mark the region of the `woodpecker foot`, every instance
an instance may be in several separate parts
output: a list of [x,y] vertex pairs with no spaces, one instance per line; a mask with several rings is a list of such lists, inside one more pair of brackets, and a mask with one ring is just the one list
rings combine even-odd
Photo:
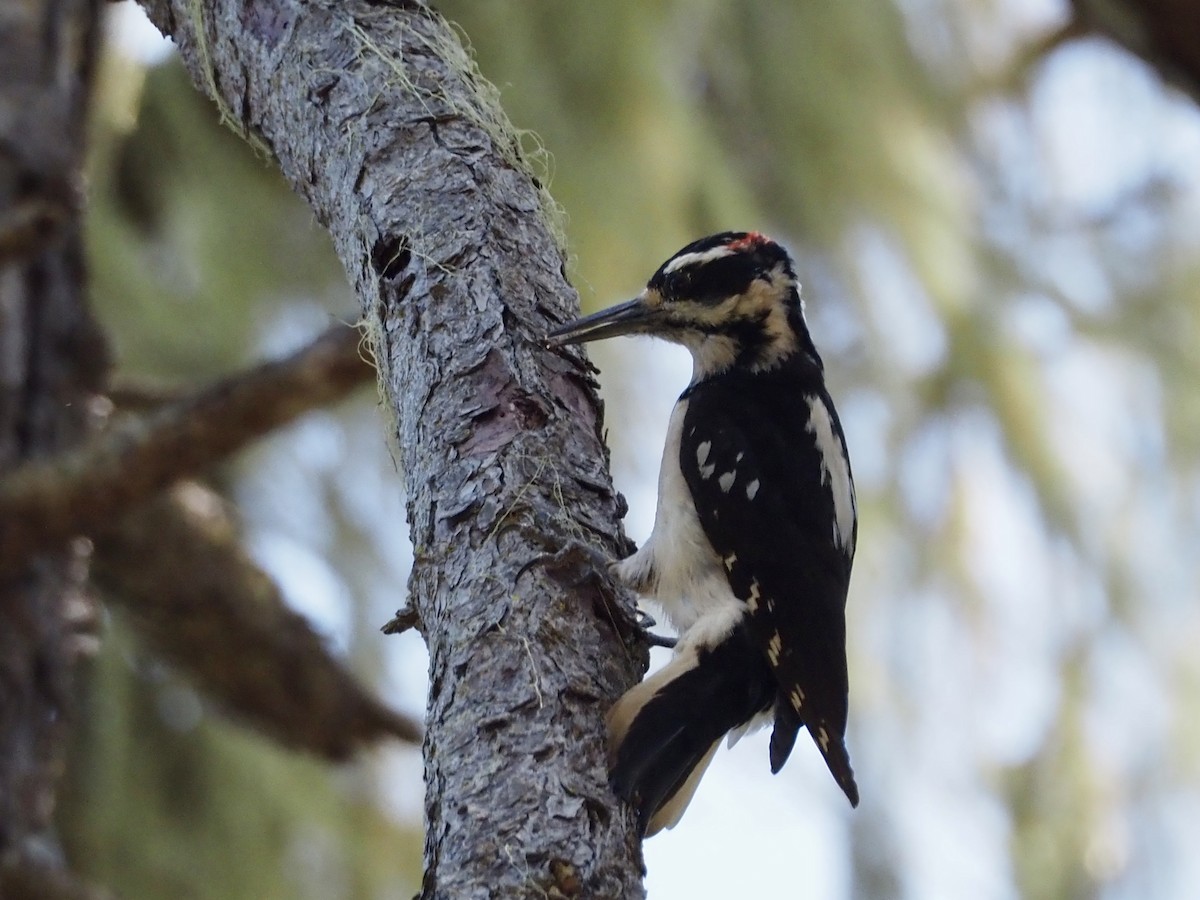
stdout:
[[675,637],[657,634],[649,631],[643,631],[643,639],[651,646],[656,646],[674,650],[679,640]]
[[637,626],[640,630],[644,639],[649,645],[673,649],[677,643],[677,638],[653,633],[651,629],[657,624],[656,620],[642,609],[638,607],[635,611]]

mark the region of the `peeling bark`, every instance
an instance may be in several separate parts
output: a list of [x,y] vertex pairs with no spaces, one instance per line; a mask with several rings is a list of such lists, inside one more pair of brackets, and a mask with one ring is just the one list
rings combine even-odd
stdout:
[[409,497],[408,513],[416,557],[409,597],[430,648],[431,682],[426,735],[426,868],[423,897],[636,897],[642,895],[640,850],[631,819],[607,786],[603,713],[645,666],[645,644],[626,638],[631,598],[615,594],[592,560],[627,552],[618,524],[624,505],[610,484],[593,381],[579,355],[546,353],[537,338],[578,309],[547,219],[548,199],[523,162],[517,139],[444,21],[419,3],[142,0],[152,19],[175,40],[187,67],[233,127],[270,152],[331,234],[369,324]]

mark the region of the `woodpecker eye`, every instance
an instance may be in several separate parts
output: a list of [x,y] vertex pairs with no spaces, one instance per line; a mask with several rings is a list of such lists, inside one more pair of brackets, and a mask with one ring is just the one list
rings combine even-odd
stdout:
[[721,258],[707,264],[696,275],[688,291],[688,297],[702,303],[715,305],[745,292],[756,276],[756,268],[753,260],[744,255],[740,254]]
[[692,272],[689,268],[669,274],[664,280],[662,288],[664,295],[671,300],[679,300],[686,299],[692,294],[695,280]]

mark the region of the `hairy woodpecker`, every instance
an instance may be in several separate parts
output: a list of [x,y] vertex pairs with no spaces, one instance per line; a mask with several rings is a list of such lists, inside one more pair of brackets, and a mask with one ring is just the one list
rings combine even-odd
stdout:
[[550,347],[628,334],[649,334],[684,345],[693,356],[693,375],[671,415],[660,473],[656,517],[651,536],[638,552],[612,566],[617,579],[660,605],[680,634],[672,661],[621,697],[609,713],[611,778],[615,791],[637,809],[642,832],[649,835],[678,823],[722,737],[731,732],[731,743],[755,720],[774,718],[769,764],[776,774],[790,755],[800,726],[806,726],[836,781],[854,806],[859,795],[844,742],[848,711],[848,680],[845,650],[845,606],[857,532],[856,501],[844,434],[823,378],[823,365],[807,329],[792,260],[780,245],[759,233],[725,232],[691,243],[662,264],[638,298],[568,324],[545,337]]

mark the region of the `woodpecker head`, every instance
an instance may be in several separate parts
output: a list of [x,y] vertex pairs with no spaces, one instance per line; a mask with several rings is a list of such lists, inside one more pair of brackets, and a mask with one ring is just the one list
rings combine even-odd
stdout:
[[733,368],[771,369],[798,352],[807,356],[819,367],[821,363],[806,329],[798,285],[790,257],[779,244],[757,232],[725,232],[696,241],[679,250],[656,271],[639,297],[566,325],[546,336],[547,346],[553,347],[627,334],[649,334],[684,345],[694,356],[695,380]]

